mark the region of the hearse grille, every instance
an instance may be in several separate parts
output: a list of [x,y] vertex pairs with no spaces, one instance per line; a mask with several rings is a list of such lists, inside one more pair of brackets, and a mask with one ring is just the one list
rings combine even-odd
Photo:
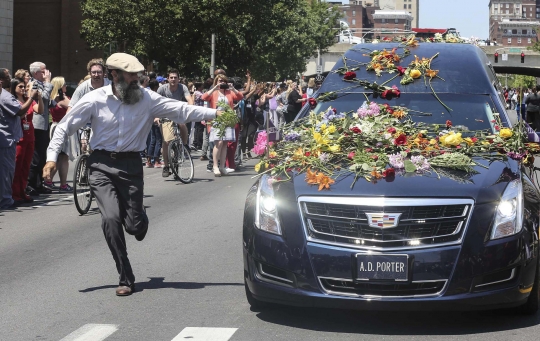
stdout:
[[[341,198],[301,197],[299,201],[308,239],[315,241],[384,249],[391,248],[399,248],[424,247],[448,243],[455,243],[460,242],[473,206],[473,201],[465,199],[410,199],[366,198]],[[379,217],[380,225],[374,223],[373,216]],[[383,216],[389,220],[383,225]]]
[[325,291],[337,294],[355,296],[369,296],[390,297],[427,296],[436,295],[441,293],[447,280],[421,282],[384,284],[380,283],[361,283],[350,280],[338,279],[319,277],[320,282]]

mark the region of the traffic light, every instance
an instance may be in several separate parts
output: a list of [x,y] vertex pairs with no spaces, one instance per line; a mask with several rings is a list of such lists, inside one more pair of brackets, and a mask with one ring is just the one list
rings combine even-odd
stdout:
[[498,52],[495,52],[494,57],[494,62],[497,63],[498,63],[498,59],[499,55]]
[[522,51],[521,56],[521,63],[524,63],[525,61],[525,55]]

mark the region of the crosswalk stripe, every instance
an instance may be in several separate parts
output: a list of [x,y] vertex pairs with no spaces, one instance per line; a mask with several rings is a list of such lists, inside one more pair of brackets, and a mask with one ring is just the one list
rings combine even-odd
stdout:
[[87,324],[68,335],[59,341],[101,341],[105,339],[109,336],[118,330],[118,326],[110,324]]
[[171,341],[225,341],[229,340],[238,328],[216,328],[194,327],[186,327]]

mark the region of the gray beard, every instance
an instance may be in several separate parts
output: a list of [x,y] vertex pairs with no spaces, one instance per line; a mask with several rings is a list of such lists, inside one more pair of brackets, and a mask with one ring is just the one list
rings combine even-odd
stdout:
[[139,86],[138,83],[134,83],[130,84],[126,83],[124,78],[121,73],[118,78],[118,84],[114,84],[117,96],[124,104],[132,105],[137,103],[143,98],[143,94],[142,90]]

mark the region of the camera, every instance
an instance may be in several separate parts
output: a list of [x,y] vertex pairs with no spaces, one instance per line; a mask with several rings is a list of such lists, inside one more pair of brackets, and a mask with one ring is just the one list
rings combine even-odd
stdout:
[[220,89],[229,89],[229,85],[226,83],[221,83],[220,85]]
[[37,81],[35,81],[32,86],[32,90],[38,90],[38,85]]

